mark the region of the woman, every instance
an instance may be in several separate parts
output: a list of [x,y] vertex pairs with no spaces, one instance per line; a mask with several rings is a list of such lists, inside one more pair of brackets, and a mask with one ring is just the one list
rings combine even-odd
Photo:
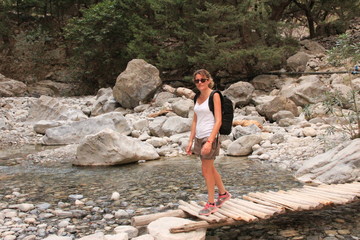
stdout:
[[[198,213],[201,215],[209,215],[212,213],[216,212],[218,207],[221,207],[224,202],[230,199],[231,195],[226,191],[220,175],[215,168],[214,163],[215,158],[219,155],[220,146],[219,137],[219,132],[222,122],[222,116],[221,101],[219,93],[215,93],[213,96],[214,108],[214,115],[209,108],[209,97],[211,93],[214,82],[209,72],[203,69],[199,69],[192,75],[197,88],[200,92],[194,107],[194,115],[188,145],[186,149],[187,154],[192,154],[192,147],[194,139],[194,153],[200,156],[202,164],[202,173],[206,183],[208,194],[208,200],[206,206]],[[218,198],[215,203],[215,184],[218,189]]]

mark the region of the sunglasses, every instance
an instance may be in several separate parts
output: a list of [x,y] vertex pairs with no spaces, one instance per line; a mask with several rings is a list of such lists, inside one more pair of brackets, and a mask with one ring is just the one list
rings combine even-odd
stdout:
[[207,81],[209,79],[205,78],[201,78],[203,79],[194,79],[194,83],[197,84],[201,83],[199,82],[203,83]]

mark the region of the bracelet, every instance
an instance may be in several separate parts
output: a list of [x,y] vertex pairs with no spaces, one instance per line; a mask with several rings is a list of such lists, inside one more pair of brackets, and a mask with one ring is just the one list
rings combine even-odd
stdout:
[[214,142],[209,140],[206,142],[210,143]]

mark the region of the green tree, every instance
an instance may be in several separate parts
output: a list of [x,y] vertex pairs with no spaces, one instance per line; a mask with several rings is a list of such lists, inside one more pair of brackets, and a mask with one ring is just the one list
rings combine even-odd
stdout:
[[[269,2],[264,0],[252,1],[214,1],[189,1],[185,0],[179,1],[159,0],[157,1],[149,1],[155,15],[155,21],[148,24],[153,29],[157,29],[157,38],[150,40],[150,44],[159,48],[152,48],[156,53],[146,55],[150,57],[156,55],[156,59],[149,60],[156,61],[158,66],[165,70],[177,69],[181,73],[188,73],[197,67],[207,67],[211,72],[226,71],[233,74],[241,72],[245,74],[252,74],[256,72],[268,70],[275,66],[279,66],[288,54],[292,52],[292,43],[281,37],[277,32],[277,22],[271,20],[272,9],[275,9],[273,1]],[[145,31],[136,35],[132,41],[139,42],[149,33]],[[140,53],[145,51],[144,45],[138,43],[133,53]]]
[[[293,4],[303,13],[306,19],[310,35],[310,39],[316,37],[320,33],[316,33],[316,26],[327,25],[328,28],[332,25],[333,28],[336,28],[333,33],[340,33],[345,30],[347,26],[348,20],[358,15],[360,8],[360,1],[346,0],[341,1],[333,0],[292,0]],[[324,30],[327,31],[332,31],[330,30]]]
[[129,58],[127,51],[127,45],[132,34],[129,30],[129,20],[126,12],[123,7],[123,3],[110,0],[105,0],[87,9],[82,12],[83,16],[79,18],[73,18],[65,28],[65,38],[70,41],[71,54],[74,56],[74,61],[83,78],[92,83],[98,84],[98,87],[104,87],[113,84],[114,80],[124,66],[128,62]]
[[11,9],[11,1],[9,0],[5,0],[1,2],[0,3],[0,36],[6,47],[9,47],[10,43],[10,35],[11,31],[10,24],[10,18],[9,14]]

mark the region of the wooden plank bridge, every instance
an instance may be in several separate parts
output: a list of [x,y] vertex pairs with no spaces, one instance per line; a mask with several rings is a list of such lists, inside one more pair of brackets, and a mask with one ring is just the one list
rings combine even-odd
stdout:
[[161,217],[169,216],[178,217],[189,217],[196,218],[198,221],[180,226],[170,229],[171,233],[187,232],[202,228],[211,228],[229,225],[235,225],[248,222],[252,222],[270,218],[276,215],[284,214],[290,211],[296,211],[317,210],[330,205],[344,205],[356,201],[360,199],[360,182],[353,182],[353,183],[312,186],[304,186],[301,188],[295,188],[285,191],[276,191],[258,192],[250,193],[240,198],[233,198],[226,202],[217,212],[207,216],[198,215],[198,212],[203,208],[204,202],[198,203],[194,201],[187,202],[179,200],[179,209],[166,212],[140,216],[136,216],[132,218],[132,226],[144,226]]

